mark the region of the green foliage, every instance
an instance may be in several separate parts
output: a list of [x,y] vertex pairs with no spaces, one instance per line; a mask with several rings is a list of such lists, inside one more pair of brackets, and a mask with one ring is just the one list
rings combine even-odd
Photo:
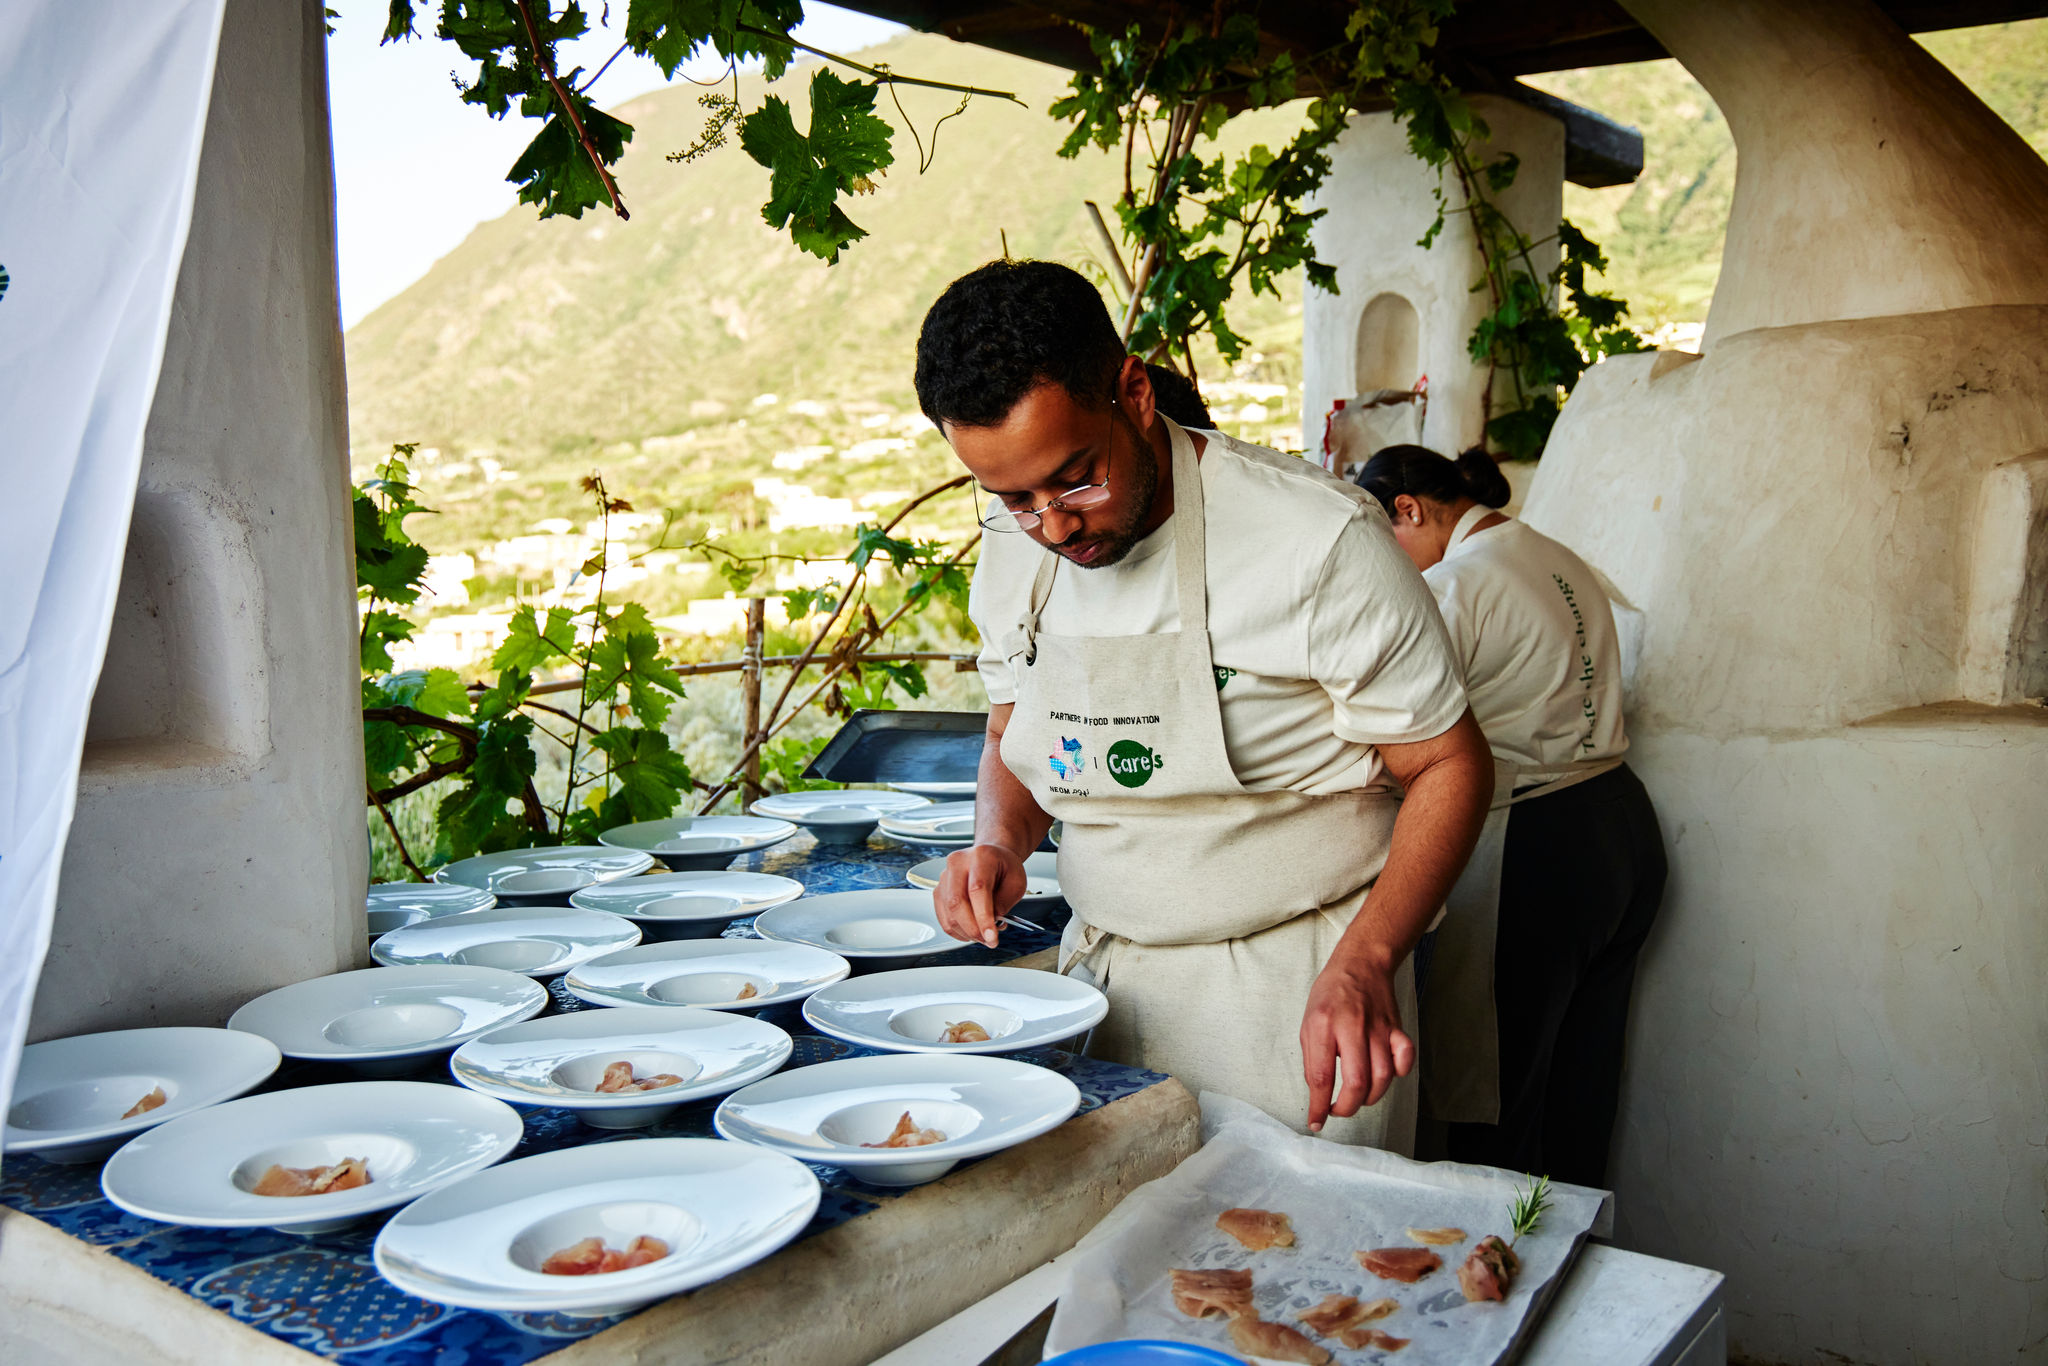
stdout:
[[1510,1206],[1510,1222],[1513,1240],[1531,1233],[1538,1227],[1549,1205],[1550,1197],[1549,1178],[1538,1178],[1527,1190],[1517,1190]]
[[803,778],[801,774],[825,747],[831,737],[822,735],[807,740],[785,734],[763,747],[760,757],[764,779],[773,779],[772,788],[789,792],[838,789],[844,785],[821,780]]
[[844,214],[837,201],[842,194],[873,192],[873,178],[891,163],[891,127],[873,112],[878,85],[849,83],[822,66],[814,73],[810,87],[810,131],[807,135],[797,132],[789,105],[777,96],[768,96],[759,110],[741,121],[741,145],[750,157],[771,170],[771,194],[761,213],[765,221],[779,229],[787,226],[796,246],[835,264],[843,247],[868,234]]

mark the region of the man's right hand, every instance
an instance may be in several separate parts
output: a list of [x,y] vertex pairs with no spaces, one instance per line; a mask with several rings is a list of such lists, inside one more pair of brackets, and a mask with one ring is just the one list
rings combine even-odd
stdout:
[[945,932],[960,940],[996,946],[999,925],[1026,892],[1026,876],[1022,859],[1006,848],[992,844],[978,844],[950,854],[934,893],[935,912]]

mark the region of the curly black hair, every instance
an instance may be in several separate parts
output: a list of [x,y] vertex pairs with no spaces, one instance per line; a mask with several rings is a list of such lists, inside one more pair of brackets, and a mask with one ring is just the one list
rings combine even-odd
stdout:
[[1005,259],[989,262],[950,284],[925,316],[918,341],[915,384],[922,411],[936,424],[976,427],[999,426],[1026,393],[1045,382],[1056,383],[1079,403],[1091,408],[1105,406],[1126,351],[1098,291],[1082,274],[1053,261]]

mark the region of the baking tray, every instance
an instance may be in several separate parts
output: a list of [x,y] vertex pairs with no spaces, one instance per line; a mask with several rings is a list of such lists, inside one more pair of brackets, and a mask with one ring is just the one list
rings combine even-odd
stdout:
[[905,710],[861,710],[854,713],[801,775],[805,779],[850,783],[933,782],[971,782],[977,779],[987,723],[985,712]]

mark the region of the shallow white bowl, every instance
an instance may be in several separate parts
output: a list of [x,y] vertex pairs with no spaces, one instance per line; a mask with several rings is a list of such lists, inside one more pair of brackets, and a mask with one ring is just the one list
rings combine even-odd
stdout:
[[797,828],[790,821],[743,816],[683,816],[620,826],[601,832],[598,838],[606,846],[645,852],[673,870],[723,869],[737,856],[770,847],[794,836]]
[[436,918],[390,932],[372,943],[372,957],[387,966],[458,965],[490,967],[537,977],[556,976],[592,958],[639,943],[641,929],[624,917],[576,907],[498,907]]
[[[849,1168],[863,1180],[880,1185],[915,1185],[938,1178],[960,1160],[1014,1146],[1055,1128],[1079,1109],[1080,1093],[1069,1079],[1049,1070],[1011,1059],[959,1056],[886,1055],[843,1059],[797,1068],[738,1090],[719,1106],[714,1125],[723,1136],[808,1160]],[[936,1128],[949,1137],[943,1142],[906,1150],[861,1147],[886,1138],[906,1110],[920,1128]]]
[[496,897],[488,891],[458,883],[432,883],[397,882],[372,885],[365,894],[369,936],[373,939],[392,930],[436,916],[486,909],[496,905]]
[[898,966],[927,955],[967,947],[967,942],[950,937],[939,925],[929,891],[908,888],[853,891],[803,898],[766,911],[755,919],[755,930],[765,938],[812,945],[874,967],[883,965]]
[[[815,991],[847,977],[851,969],[846,957],[808,945],[762,939],[691,939],[644,945],[588,962],[568,975],[564,982],[576,997],[590,1003],[608,1007],[693,1006],[709,1009],[747,1011],[803,999]],[[741,1001],[736,994],[751,984],[757,995]]]
[[640,927],[644,941],[716,937],[735,919],[751,915],[802,896],[805,885],[793,879],[767,874],[720,870],[646,875],[580,891],[569,898],[574,906],[623,916]]
[[424,1056],[447,1051],[484,1032],[532,1017],[547,1006],[547,990],[527,976],[492,968],[450,965],[371,968],[314,978],[274,990],[242,1006],[229,1020],[228,1028],[264,1036],[289,1057],[350,1064],[365,1072],[406,1071]]
[[[1030,854],[1023,862],[1028,885],[1021,902],[1056,900],[1062,895],[1057,874],[1057,855],[1049,851]],[[936,887],[945,865],[945,858],[929,859],[906,870],[906,879],[912,886],[929,889]]]
[[575,890],[643,872],[654,864],[652,855],[634,849],[593,846],[559,846],[484,855],[448,864],[434,872],[435,881],[479,887],[494,894],[502,905],[562,905]]
[[[327,1232],[371,1212],[396,1206],[498,1161],[519,1142],[523,1124],[504,1102],[439,1082],[375,1081],[308,1087],[247,1097],[179,1117],[133,1139],[109,1160],[101,1176],[109,1200],[132,1213],[169,1223],[207,1227],[276,1227],[299,1233]],[[358,1189],[303,1197],[262,1196],[249,1189],[271,1163],[295,1167],[324,1166],[349,1157],[366,1158],[370,1181]]]
[[[745,1014],[667,1006],[650,1006],[574,1012],[497,1029],[460,1047],[450,1060],[451,1073],[464,1085],[504,1101],[566,1107],[595,1128],[633,1128],[655,1123],[684,1103],[726,1093],[776,1071],[790,1056],[793,1046],[785,1031]],[[673,1073],[681,1083],[650,1092],[600,1093],[594,1090],[608,1063],[630,1061],[636,1074]]]
[[[823,1032],[854,1043],[899,1052],[962,1054],[1010,1052],[1060,1042],[1093,1028],[1107,1013],[1107,999],[1099,989],[1060,974],[1001,966],[937,966],[873,974],[844,981],[813,994],[804,1005],[805,1019]],[[969,1020],[979,1023],[992,1037],[986,1042],[948,1044],[938,1040],[947,1025]]]
[[[7,1153],[31,1152],[52,1163],[81,1163],[103,1158],[136,1134],[193,1111],[242,1095],[269,1077],[281,1063],[281,1052],[268,1039],[236,1030],[190,1027],[157,1027],[94,1033],[32,1044],[23,1049],[0,1147]],[[167,1096],[162,1106],[125,1120],[120,1116],[159,1086]]]
[[[419,1200],[390,1220],[375,1241],[377,1271],[403,1292],[447,1304],[497,1312],[556,1312],[586,1317],[622,1313],[734,1273],[770,1254],[804,1230],[822,1197],[817,1179],[802,1163],[758,1147],[691,1137],[594,1144],[532,1156],[478,1174]],[[670,1255],[647,1266],[603,1275],[553,1276],[537,1270],[546,1256],[593,1235],[620,1249],[644,1233],[669,1242]]]
[[900,813],[928,805],[929,799],[906,792],[872,788],[842,788],[775,794],[758,799],[750,809],[759,816],[800,823],[815,810],[840,807],[864,808],[879,815]]
[[935,781],[931,782],[892,782],[887,785],[897,791],[937,801],[950,801],[963,798],[972,798],[977,790],[977,781]]

